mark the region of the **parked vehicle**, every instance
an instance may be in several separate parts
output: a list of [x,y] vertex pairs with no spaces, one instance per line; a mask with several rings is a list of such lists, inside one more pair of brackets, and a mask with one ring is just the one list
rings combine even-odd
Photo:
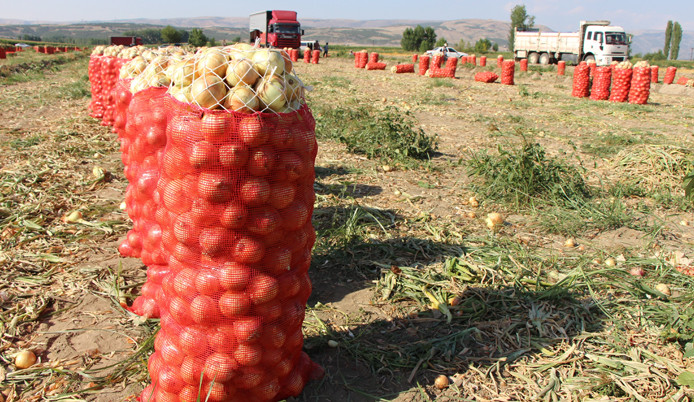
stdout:
[[132,36],[111,36],[110,39],[110,44],[113,45],[134,46],[138,45],[142,45],[142,40],[140,37]]
[[251,43],[255,42],[259,37],[261,46],[279,48],[299,48],[301,45],[301,36],[304,33],[297,19],[297,14],[295,11],[277,10],[269,10],[254,13],[250,15],[249,22],[250,39]]
[[426,51],[425,54],[430,55],[430,56],[437,53],[443,53],[445,58],[452,57],[458,58],[467,56],[469,54],[465,53],[456,51],[454,48],[448,47],[437,47],[437,48],[430,50]]
[[578,32],[569,33],[529,31],[515,31],[514,47],[515,59],[528,59],[529,64],[545,64],[555,63],[560,60],[576,63],[580,61],[594,61],[599,65],[608,65],[613,61],[623,61],[628,59],[629,45],[626,34],[623,28],[619,26],[611,26],[610,21],[603,20],[599,21],[581,21]]

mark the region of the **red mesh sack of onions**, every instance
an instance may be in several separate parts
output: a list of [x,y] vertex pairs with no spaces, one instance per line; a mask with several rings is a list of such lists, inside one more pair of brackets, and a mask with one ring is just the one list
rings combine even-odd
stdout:
[[586,63],[582,62],[576,66],[574,70],[572,92],[572,96],[581,98],[589,96],[590,86],[590,78],[589,73],[590,67]]
[[484,67],[486,66],[487,58],[486,56],[481,56],[479,65],[480,67]]
[[487,83],[491,83],[495,82],[498,78],[498,75],[490,71],[482,71],[484,72],[479,72],[475,74],[474,79],[475,81]]
[[508,85],[514,85],[515,61],[511,60],[506,61],[502,61],[501,84]]
[[429,69],[430,60],[430,56],[424,55],[419,59],[418,71],[418,75],[425,75],[427,70]]
[[441,68],[441,67],[443,63],[444,59],[443,53],[437,53],[435,54],[434,54],[430,61],[430,67]]
[[304,63],[310,63],[311,61],[311,49],[309,49],[307,48],[304,52],[304,54],[303,59]]
[[613,68],[613,80],[609,101],[614,102],[627,102],[633,74],[632,63],[625,61],[614,65]]
[[527,59],[524,59],[520,60],[520,71],[525,72],[529,71],[528,70],[528,61]]
[[497,58],[497,66],[498,68],[502,68],[504,60],[503,56],[502,55],[498,55]]
[[604,66],[600,67],[597,67],[593,79],[590,96],[590,99],[595,100],[608,100],[610,93],[610,89],[612,74],[612,69],[608,66]]
[[313,50],[312,54],[311,63],[314,64],[319,64],[320,54],[320,50]]
[[379,53],[373,52],[370,54],[369,55],[368,62],[371,63],[378,63],[379,61]]
[[399,74],[400,73],[414,73],[414,64],[399,64],[392,67],[391,68],[391,72]]
[[103,69],[102,84],[103,115],[101,125],[106,126],[113,126],[114,110],[116,99],[116,95],[113,91],[119,79],[121,67],[130,60],[119,57],[108,57],[102,65]]
[[162,248],[168,256],[169,272],[163,275],[156,298],[161,314],[161,329],[155,338],[155,351],[149,359],[148,367],[151,383],[140,396],[141,401],[275,401],[298,395],[308,380],[322,376],[322,370],[302,351],[303,337],[301,330],[305,307],[311,288],[308,272],[315,235],[311,222],[314,199],[314,163],[317,151],[314,120],[303,100],[303,88],[281,52],[267,49],[249,49],[242,45],[230,48],[208,50],[196,55],[190,80],[174,78],[164,103],[167,116],[166,146],[161,157],[161,173],[156,189],[159,199],[156,217],[162,232]]
[[90,112],[89,115],[95,118],[103,118],[103,105],[101,97],[102,90],[101,89],[101,63],[104,58],[103,53],[104,46],[97,46],[91,54],[88,66],[88,75],[90,83],[91,100],[88,107]]
[[673,66],[669,67],[668,66],[664,75],[663,83],[666,84],[672,84],[676,75],[677,68]]
[[676,84],[681,85],[686,85],[688,83],[689,79],[687,77],[683,76],[682,76],[677,80]]
[[419,55],[417,54],[413,54],[412,57],[412,64],[417,63]]
[[566,62],[562,60],[563,61],[558,61],[557,66],[557,73],[560,77],[561,76],[565,75]]
[[658,83],[659,81],[659,66],[655,65],[650,67],[651,71],[651,82],[654,83]]
[[386,63],[380,62],[370,62],[366,64],[365,69],[368,70],[385,70],[386,66]]
[[633,72],[629,91],[628,100],[630,104],[647,104],[650,93],[651,75],[649,63],[645,61],[640,61],[635,64],[633,68]]

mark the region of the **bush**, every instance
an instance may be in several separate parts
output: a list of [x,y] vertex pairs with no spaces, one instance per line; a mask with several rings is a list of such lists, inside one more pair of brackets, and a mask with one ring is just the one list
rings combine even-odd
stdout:
[[423,130],[415,127],[414,119],[410,113],[403,113],[391,106],[379,111],[365,107],[349,108],[339,107],[318,113],[316,132],[318,137],[333,139],[345,144],[350,152],[365,155],[371,159],[381,158],[393,162],[399,162],[409,166],[417,160],[428,160],[436,149],[436,141],[435,137],[428,136]]

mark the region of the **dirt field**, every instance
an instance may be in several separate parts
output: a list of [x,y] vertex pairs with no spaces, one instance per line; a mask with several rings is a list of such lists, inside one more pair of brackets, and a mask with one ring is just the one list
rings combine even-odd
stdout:
[[[306,352],[326,369],[325,378],[309,384],[297,401],[550,400],[691,400],[694,396],[692,349],[694,277],[694,221],[692,201],[685,198],[681,179],[694,162],[694,96],[688,93],[667,94],[654,84],[648,105],[617,104],[571,98],[571,68],[563,78],[550,68],[516,73],[516,86],[477,83],[472,78],[479,69],[460,67],[454,80],[354,69],[352,59],[330,57],[313,66],[297,62],[295,70],[311,89],[307,98],[320,127],[349,123],[324,118],[330,109],[365,107],[376,112],[392,105],[399,114],[410,112],[418,128],[437,139],[438,149],[431,159],[410,165],[348,152],[345,145],[318,131],[319,151],[316,163],[316,206],[313,219],[318,235],[312,266],[313,294],[309,300],[304,327]],[[133,400],[147,382],[146,358],[151,351],[157,320],[144,321],[120,308],[119,300],[135,295],[146,274],[139,260],[120,258],[116,247],[131,225],[120,207],[126,185],[116,135],[88,116],[89,95],[84,93],[87,61],[81,58],[21,82],[0,83],[1,200],[0,205],[0,290],[2,331],[0,389],[8,401],[68,400],[107,401]],[[576,205],[537,200],[519,203],[485,194],[483,176],[471,174],[470,160],[521,150],[524,144],[537,144],[546,159],[577,169],[592,194]],[[17,370],[12,361],[19,349],[32,349],[41,361],[27,370]],[[489,231],[484,219],[490,212],[502,212],[504,223]],[[435,377],[444,374],[452,384],[442,391],[433,386]],[[83,218],[73,223],[64,217],[77,210]],[[93,173],[96,166],[106,171],[105,177]],[[386,56],[389,67],[398,56]]]

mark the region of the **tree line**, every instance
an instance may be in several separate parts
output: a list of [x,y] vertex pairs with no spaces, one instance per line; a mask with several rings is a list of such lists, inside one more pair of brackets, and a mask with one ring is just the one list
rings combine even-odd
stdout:
[[[423,53],[436,47],[441,47],[449,44],[445,38],[438,38],[433,27],[423,27],[419,24],[414,28],[406,28],[401,39],[401,47],[405,50]],[[455,46],[458,51],[481,53],[482,54],[491,51],[498,51],[498,44],[494,43],[490,40],[486,38],[481,38],[473,46],[471,42],[466,42],[462,39]]]
[[136,36],[142,38],[143,44],[176,43],[188,43],[197,47],[206,45],[215,46],[216,42],[215,38],[209,38],[204,34],[202,29],[194,28],[189,32],[182,29],[177,29],[170,25],[161,29],[151,28],[127,31],[122,34],[125,36]]

